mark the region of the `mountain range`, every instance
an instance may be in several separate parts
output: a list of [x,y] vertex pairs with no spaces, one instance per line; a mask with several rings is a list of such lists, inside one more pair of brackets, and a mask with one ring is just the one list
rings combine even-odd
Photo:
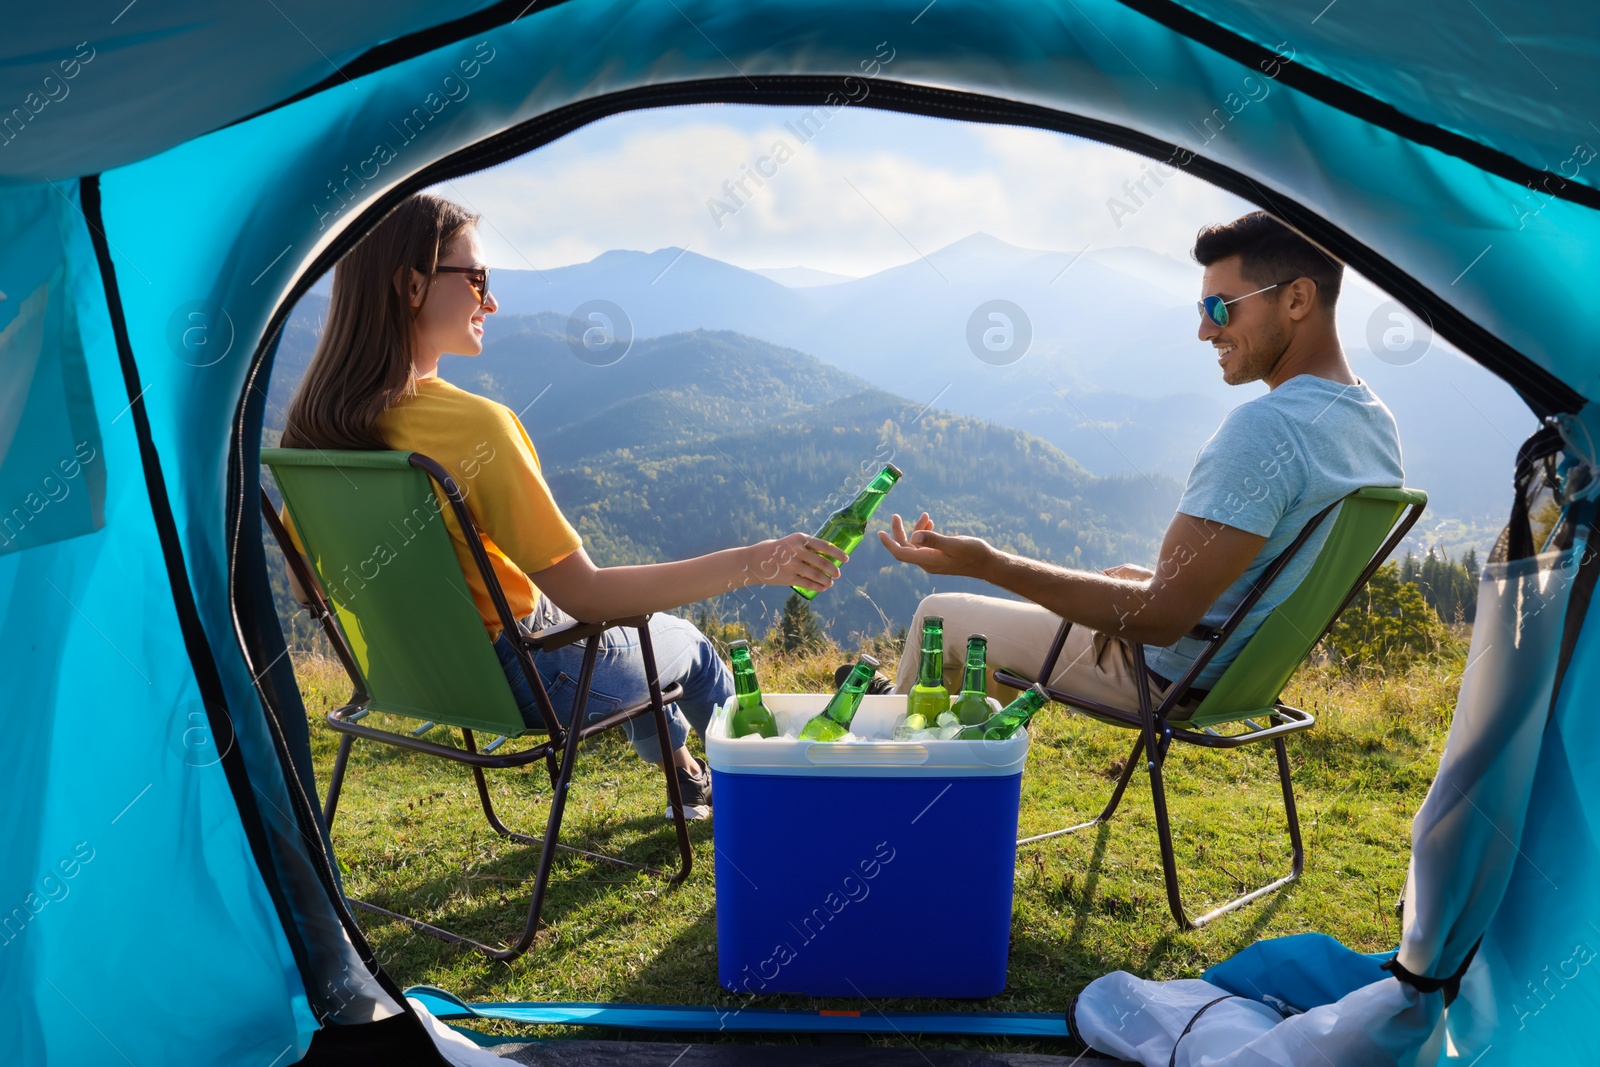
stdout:
[[[944,529],[972,533],[1033,557],[1088,567],[1151,561],[1195,453],[1231,407],[1259,393],[1261,386],[1227,387],[1194,335],[1199,267],[1134,247],[1050,253],[976,234],[907,263],[857,280],[802,267],[747,270],[683,249],[607,252],[586,263],[554,269],[492,272],[499,312],[489,317],[483,354],[441,362],[442,376],[517,410],[534,440],[556,498],[601,566],[674,559],[815,527],[888,460],[906,471],[885,509],[912,517],[927,509]],[[1505,512],[1505,475],[1533,417],[1508,386],[1441,343],[1405,367],[1380,361],[1363,342],[1381,311],[1372,290],[1347,284],[1339,322],[1353,366],[1393,410],[1400,425],[1408,483],[1430,491],[1430,515],[1408,544],[1485,552]],[[835,638],[905,622],[935,580],[890,558],[870,537],[836,589],[814,603]],[[283,332],[267,405],[267,436],[272,439],[316,342],[326,304],[326,278],[296,306]],[[787,591],[757,588],[722,598],[721,613],[750,621],[773,616]],[[598,323],[617,335],[602,351],[587,350],[575,338]],[[982,331],[1009,327],[1011,350],[985,348]],[[1001,320],[973,316],[992,301],[1010,301]],[[937,588],[978,590],[979,584],[944,579]]]
[[[1261,392],[1261,385],[1230,387],[1222,382],[1209,346],[1198,344],[1194,303],[1200,287],[1200,267],[1141,248],[1119,247],[1065,252],[1023,248],[977,233],[901,265],[856,279],[800,267],[748,270],[681,248],[608,251],[585,263],[544,270],[494,270],[492,283],[501,313],[488,317],[487,340],[514,329],[516,316],[549,312],[564,317],[592,300],[608,300],[623,312],[617,325],[638,339],[696,330],[726,330],[806,353],[898,397],[1032,433],[1057,446],[1097,475],[1185,477],[1196,452],[1232,407]],[[1482,541],[1507,512],[1506,486],[1517,444],[1537,426],[1531,413],[1508,386],[1437,339],[1420,361],[1396,367],[1372,354],[1368,337],[1385,322],[1382,293],[1348,276],[1339,312],[1340,333],[1353,366],[1392,410],[1399,422],[1408,482],[1429,491],[1440,538],[1473,541],[1458,529],[1466,522]],[[975,311],[998,299],[1020,308],[1032,338],[1022,351],[1020,319],[1012,351],[980,357],[968,334]],[[979,314],[980,328],[995,323]]]
[[[1099,477],[1038,436],[899,396],[801,352],[728,331],[694,330],[635,340],[624,358],[602,367],[575,358],[562,314],[503,315],[480,357],[444,359],[440,373],[449,381],[509,405],[527,427],[556,500],[601,566],[682,558],[816,527],[889,461],[905,473],[872,528],[883,528],[891,512],[912,516],[930,510],[942,529],[984,536],[1004,548],[1067,564],[1095,567],[1151,559],[1180,490],[1167,475]],[[921,596],[936,589],[978,590],[978,582],[935,578],[892,560],[871,535],[848,564],[844,581],[812,603],[825,628],[837,639],[908,623]],[[313,294],[303,299],[284,331],[269,389],[265,436],[275,441],[289,399],[314,347],[325,299]],[[789,594],[787,588],[753,587],[722,596],[715,608],[725,619],[742,619],[760,634]]]

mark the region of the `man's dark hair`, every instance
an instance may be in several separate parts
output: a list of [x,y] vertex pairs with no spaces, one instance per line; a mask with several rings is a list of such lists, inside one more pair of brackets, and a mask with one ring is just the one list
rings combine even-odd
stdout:
[[[1318,299],[1331,311],[1336,302],[1342,282],[1343,264],[1329,256],[1299,234],[1266,212],[1257,210],[1230,222],[1206,226],[1199,231],[1192,252],[1193,258],[1204,267],[1234,255],[1241,256],[1241,275],[1253,285],[1264,286],[1304,276],[1316,282]],[[1274,290],[1266,295],[1275,300],[1280,290]]]

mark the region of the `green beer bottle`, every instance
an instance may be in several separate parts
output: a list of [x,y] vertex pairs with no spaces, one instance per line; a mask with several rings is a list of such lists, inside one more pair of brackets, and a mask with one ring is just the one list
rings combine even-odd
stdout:
[[731,736],[735,738],[756,734],[766,738],[777,737],[778,730],[774,717],[763,701],[756,677],[747,641],[741,640],[730,643],[729,648],[732,665],[737,706],[730,719],[729,727]]
[[[918,680],[909,693],[907,705],[907,725],[912,730],[935,725],[940,714],[950,709],[950,698],[948,690],[943,683],[943,618],[938,616],[926,616],[923,622]],[[920,725],[912,716],[920,717]]]
[[1043,688],[1036,683],[1028,690],[1022,693],[1002,710],[979,725],[964,728],[957,734],[958,739],[969,740],[1000,741],[1008,739],[1025,726],[1033,716],[1050,699]]
[[[872,481],[845,507],[834,512],[814,535],[850,554],[864,540],[867,523],[887,493],[901,477],[901,470],[891,463],[886,465]],[[809,601],[817,596],[817,591],[794,586],[794,591]]]
[[975,726],[983,723],[990,717],[991,711],[986,692],[986,664],[987,640],[985,634],[971,634],[968,641],[962,690],[950,709],[963,727]]
[[799,739],[822,742],[836,741],[847,734],[871,678],[879,665],[878,661],[869,655],[863,654],[841,687],[821,712],[808,721],[799,733]]

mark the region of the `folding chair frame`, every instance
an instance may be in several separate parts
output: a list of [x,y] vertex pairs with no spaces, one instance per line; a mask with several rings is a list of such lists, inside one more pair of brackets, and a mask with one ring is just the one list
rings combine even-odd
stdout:
[[[353,742],[362,739],[416,751],[471,768],[482,809],[490,826],[503,837],[541,850],[524,928],[510,947],[497,947],[352,897],[350,904],[400,922],[448,942],[469,945],[490,958],[508,961],[525,953],[535,940],[557,848],[605,863],[662,877],[675,886],[692,871],[692,852],[676,770],[664,753],[662,764],[680,858],[678,869],[670,872],[561,844],[558,839],[579,742],[650,713],[660,739],[670,737],[664,705],[682,697],[681,685],[661,688],[646,615],[593,623],[574,622],[528,634],[521,631],[491,565],[464,497],[446,469],[427,457],[413,452],[408,459],[441,489],[462,530],[506,634],[518,636],[517,659],[534,696],[547,735],[543,743],[497,756],[494,752],[508,738],[498,737],[480,752],[473,731],[461,726],[464,749],[422,740],[432,722],[412,733],[399,733],[358,724],[369,712],[370,697],[351,651],[313,573],[295,547],[264,489],[261,500],[262,512],[302,589],[311,597],[310,609],[324,630],[353,684],[352,696],[344,705],[327,713],[324,719],[341,737],[322,812],[331,833]],[[649,698],[589,724],[570,729],[561,724],[530,654],[586,642],[574,699],[572,722],[583,723],[602,632],[619,626],[637,629]],[[483,770],[517,767],[543,761],[553,790],[543,839],[515,832],[503,823],[494,809]]]
[[[1250,728],[1234,735],[1174,726],[1170,720],[1197,677],[1315,531],[1340,502],[1333,503],[1309,520],[1293,542],[1269,565],[1251,591],[1218,629],[1198,624],[1188,636],[1206,642],[1206,647],[1156,706],[1149,687],[1150,674],[1142,644],[1133,643],[1137,676],[1141,679],[1138,715],[1102,704],[1044,685],[1050,699],[1111,723],[1136,729],[1140,732],[1106,806],[1090,821],[1018,840],[1020,847],[1107,823],[1116,812],[1142,756],[1149,776],[1168,904],[1175,921],[1184,929],[1197,929],[1296,880],[1304,870],[1304,851],[1284,737],[1314,725],[1313,715],[1275,699],[1266,726],[1251,719],[1242,720]],[[1191,919],[1182,902],[1162,770],[1172,741],[1215,749],[1232,749],[1269,740],[1274,748],[1292,853],[1291,872]],[[1323,637],[1421,516],[1424,504],[1411,504],[1357,579],[1317,640]],[[1037,676],[1041,684],[1049,680],[1073,624],[1063,619]],[[1011,688],[1026,689],[1035,682],[1002,667],[995,671],[996,681]]]

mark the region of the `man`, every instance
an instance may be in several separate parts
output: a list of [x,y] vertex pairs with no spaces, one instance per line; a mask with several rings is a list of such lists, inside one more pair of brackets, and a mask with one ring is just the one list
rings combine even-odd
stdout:
[[[1273,217],[1259,211],[1199,231],[1192,254],[1204,268],[1199,339],[1212,345],[1224,379],[1230,386],[1263,381],[1269,390],[1234,409],[1200,451],[1162,545],[1156,570],[1126,563],[1099,573],[1069,569],[999,551],[979,538],[937,533],[927,512],[908,533],[899,514],[880,538],[894,557],[935,574],[974,576],[1025,598],[1027,602],[961,593],[934,593],[919,604],[893,690],[906,693],[916,681],[922,620],[930,614],[944,618],[946,685],[959,686],[967,634],[980,631],[989,638],[989,663],[1037,672],[1063,618],[1074,624],[1048,685],[1130,712],[1138,709],[1133,642],[1145,644],[1152,695],[1158,702],[1198,656],[1203,642],[1185,636],[1196,623],[1220,624],[1313,515],[1361,486],[1403,484],[1400,445],[1392,413],[1351,370],[1337,337],[1334,311],[1344,267]],[[1326,521],[1194,682],[1202,692],[1215,683],[1249,637],[1305,576],[1332,525]],[[990,678],[990,695],[1006,697]]]

